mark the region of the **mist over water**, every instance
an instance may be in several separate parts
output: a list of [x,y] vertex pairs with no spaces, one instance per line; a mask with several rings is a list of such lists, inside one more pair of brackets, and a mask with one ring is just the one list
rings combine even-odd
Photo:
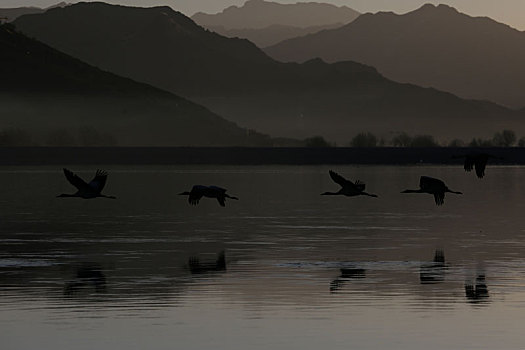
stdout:
[[[457,167],[362,167],[340,166],[333,169],[348,179],[365,181],[369,192],[379,194],[379,198],[320,197],[321,192],[339,190],[328,176],[329,166],[272,166],[250,167],[216,166],[139,167],[111,166],[105,191],[119,200],[86,200],[54,198],[58,194],[72,192],[60,169],[49,167],[1,167],[0,181],[5,186],[0,205],[0,342],[5,349],[107,349],[202,349],[207,348],[228,349],[380,349],[519,349],[523,343],[521,321],[525,298],[523,250],[525,244],[523,167],[488,167],[483,181]],[[197,207],[188,205],[187,197],[176,195],[196,184],[223,186],[240,201],[227,201],[224,209],[213,199],[203,198]],[[399,193],[407,188],[417,188],[421,174],[440,178],[452,189],[464,195],[446,195],[444,207],[436,207],[432,195]],[[74,171],[87,180],[93,175],[93,168],[75,167]],[[436,251],[443,251],[444,263],[434,261]],[[224,251],[225,267],[219,264]]]

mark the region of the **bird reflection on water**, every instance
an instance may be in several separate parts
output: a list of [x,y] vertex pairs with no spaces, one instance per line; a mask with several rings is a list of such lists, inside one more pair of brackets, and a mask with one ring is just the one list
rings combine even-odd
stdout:
[[217,256],[216,262],[202,262],[197,256],[193,256],[188,259],[188,264],[191,274],[203,274],[213,272],[222,271],[226,271],[226,263],[225,252],[221,251]]
[[484,273],[477,275],[474,285],[467,282],[465,284],[465,294],[468,301],[473,304],[483,303],[489,301],[489,295],[488,288],[486,284],[486,278]]
[[439,283],[444,281],[445,273],[447,267],[445,261],[444,251],[439,249],[435,251],[433,262],[429,264],[425,264],[420,267],[420,280],[421,284],[430,284]]
[[65,284],[64,289],[64,295],[68,296],[75,295],[83,291],[93,291],[97,293],[104,292],[106,291],[106,279],[105,275],[102,271],[101,267],[95,264],[87,264],[77,267],[76,276],[70,281]]
[[340,276],[330,282],[330,291],[335,292],[341,289],[344,285],[346,283],[354,279],[362,279],[366,277],[366,270],[361,268],[349,267],[345,268],[341,268],[340,271],[341,272]]

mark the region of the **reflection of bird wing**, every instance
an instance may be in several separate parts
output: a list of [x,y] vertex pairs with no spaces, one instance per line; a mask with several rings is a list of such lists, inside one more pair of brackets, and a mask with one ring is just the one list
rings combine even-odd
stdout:
[[97,170],[96,175],[93,179],[88,185],[95,191],[99,193],[101,192],[104,187],[106,183],[107,178],[107,174],[106,172],[101,170]]
[[204,186],[199,185],[195,185],[190,192],[190,194],[188,198],[188,202],[192,205],[196,205],[200,202],[199,201],[203,196],[206,189],[206,187]]
[[79,190],[87,190],[85,189],[91,190],[91,189],[87,183],[77,175],[75,174],[71,171],[65,168],[63,170],[66,178],[69,182]]
[[476,174],[478,178],[483,178],[485,174],[486,163],[484,162],[476,162],[475,165]]
[[466,157],[464,164],[464,170],[468,172],[472,171],[473,168],[475,163],[474,159],[471,157]]

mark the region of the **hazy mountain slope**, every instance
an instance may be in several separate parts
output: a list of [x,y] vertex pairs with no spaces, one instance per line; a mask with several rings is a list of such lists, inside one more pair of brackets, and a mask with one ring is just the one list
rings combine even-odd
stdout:
[[284,61],[303,61],[316,57],[320,57],[330,62],[345,60],[353,60],[372,65],[388,78],[452,92],[466,98],[487,99],[514,107],[525,105],[525,71],[522,67],[525,60],[525,33],[487,18],[474,18],[458,12],[454,9],[445,5],[426,5],[417,10],[403,15],[391,13],[366,14],[349,24],[343,27],[285,41],[272,47],[266,48],[265,52],[276,59]]
[[9,22],[14,20],[20,16],[27,14],[39,13],[44,12],[44,10],[40,8],[34,7],[22,7],[18,8],[0,8],[0,18],[5,19],[5,21]]
[[191,17],[197,23],[205,27],[214,26],[221,26],[227,29],[242,29],[246,28],[259,29],[274,25],[283,25],[302,28],[307,27],[329,25],[339,23],[349,23],[360,15],[359,12],[345,6],[338,7],[334,5],[324,3],[308,2],[302,2],[294,4],[283,4],[261,0],[249,0],[242,7],[232,6],[217,14],[197,13]]
[[44,9],[36,7],[30,7],[8,8],[0,8],[0,18],[3,18],[6,22],[10,22],[23,15],[28,14],[33,14],[45,12],[46,10],[58,7],[62,7],[67,6],[68,3],[62,2]]
[[79,128],[91,128],[115,137],[120,145],[264,145],[269,143],[268,137],[243,129],[200,106],[162,90],[105,72],[81,62],[17,32],[9,25],[0,26],[0,75],[2,79],[0,86],[0,121],[3,128],[20,128],[26,131],[39,134],[43,140],[46,133],[61,132],[74,132]]
[[462,100],[450,94],[393,82],[382,77],[374,68],[351,62],[329,64],[316,60],[301,64],[286,64],[273,61],[254,45],[246,40],[230,39],[205,30],[183,15],[166,7],[144,9],[109,5],[101,3],[82,3],[62,9],[55,9],[39,15],[26,15],[14,22],[23,31],[67,53],[107,70],[161,87],[205,105],[226,118],[276,136],[303,137],[319,134],[339,142],[346,142],[359,131],[366,130],[381,133],[403,131],[433,134],[440,138],[487,136],[504,127],[525,128],[516,117],[516,113],[491,103]]
[[[118,6],[101,3],[80,3],[66,8],[50,10],[44,14],[23,16],[15,21],[15,25],[22,31],[62,51],[98,67],[172,91],[178,91],[177,87],[182,86],[186,95],[204,91],[213,91],[223,86],[223,81],[228,79],[233,71],[241,75],[248,75],[253,64],[273,63],[273,61],[247,40],[229,39],[207,31],[182,14],[167,7],[143,8]],[[235,87],[240,90],[245,88]]]
[[316,26],[306,27],[298,27],[276,24],[263,28],[227,29],[221,26],[208,26],[207,29],[230,38],[242,38],[247,39],[261,48],[273,45],[285,40],[318,32],[322,30],[335,28],[343,26],[343,22],[334,24]]

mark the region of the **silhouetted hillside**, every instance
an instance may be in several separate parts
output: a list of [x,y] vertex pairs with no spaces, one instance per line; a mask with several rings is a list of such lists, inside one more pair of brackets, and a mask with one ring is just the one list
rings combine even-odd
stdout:
[[525,103],[525,71],[522,66],[525,61],[525,33],[485,17],[471,17],[445,5],[436,6],[428,4],[415,11],[402,15],[391,13],[365,14],[353,22],[343,27],[285,41],[265,50],[270,56],[283,61],[303,61],[316,57],[320,57],[330,62],[352,60],[372,65],[388,78],[449,91],[465,98],[485,99],[515,107],[522,107]]
[[349,23],[359,16],[359,12],[345,6],[338,7],[331,4],[312,2],[302,2],[294,4],[283,4],[261,0],[248,0],[242,7],[232,6],[217,14],[207,14],[200,12],[192,16],[193,21],[204,27],[215,26],[221,26],[227,29],[259,29],[268,27],[274,25],[283,25],[302,28],[314,26],[322,26],[340,23]]
[[[0,74],[2,78],[0,86],[0,117],[1,127],[24,132],[41,138],[54,137],[70,140],[66,137],[80,129],[82,137],[96,136],[103,140],[100,135],[109,135],[121,145],[197,145],[201,146],[220,145],[269,145],[269,137],[243,129],[200,106],[162,90],[105,72],[81,62],[17,32],[9,25],[2,25],[0,31]],[[50,144],[61,144],[56,140],[50,140]]]
[[303,138],[319,134],[332,141],[347,143],[358,131],[370,131],[380,135],[392,132],[405,131],[411,134],[432,134],[439,139],[485,137],[505,128],[521,133],[525,127],[517,117],[517,113],[491,103],[463,100],[450,94],[406,84],[401,84],[385,79],[374,68],[353,62],[327,64],[320,60],[314,60],[301,64],[275,62],[247,40],[225,38],[202,28],[185,16],[166,7],[142,8],[115,6],[102,3],[81,3],[65,8],[48,11],[44,14],[22,16],[15,23],[21,30],[65,52],[106,70],[154,85],[192,99],[230,120],[273,135]]

